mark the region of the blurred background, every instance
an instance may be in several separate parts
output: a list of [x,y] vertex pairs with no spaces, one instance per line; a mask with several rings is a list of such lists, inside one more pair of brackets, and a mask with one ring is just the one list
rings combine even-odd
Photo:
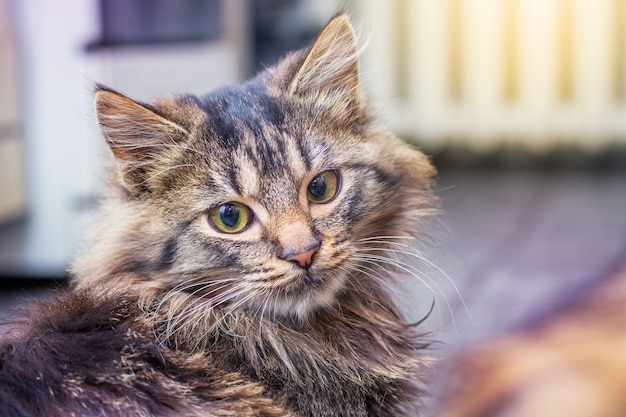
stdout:
[[407,309],[417,318],[427,313],[434,298],[436,305],[429,324],[449,347],[461,346],[496,333],[557,303],[563,296],[626,265],[626,0],[388,0],[384,1],[309,0],[0,0],[0,309],[16,303],[16,296],[65,282],[67,265],[80,246],[80,238],[101,192],[105,152],[92,113],[92,90],[99,82],[140,100],[181,92],[203,93],[221,85],[238,83],[277,60],[286,51],[307,45],[336,10],[348,9],[365,45],[361,66],[363,83],[381,117],[397,134],[419,146],[432,157],[440,172],[438,190],[443,202],[445,228],[432,228],[433,246],[423,249],[436,266],[416,265],[430,276],[411,290]]

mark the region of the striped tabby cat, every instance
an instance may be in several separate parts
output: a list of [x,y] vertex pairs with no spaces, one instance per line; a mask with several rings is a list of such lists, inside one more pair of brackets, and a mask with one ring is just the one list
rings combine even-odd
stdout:
[[224,88],[204,96],[185,95],[148,104],[138,103],[108,88],[98,86],[95,96],[96,117],[115,161],[108,198],[104,201],[92,245],[72,266],[73,285],[68,292],[35,307],[0,344],[0,416],[395,416],[411,414],[420,401],[419,381],[427,359],[420,350],[428,345],[421,334],[401,318],[388,291],[388,282],[402,266],[390,251],[407,250],[407,241],[419,236],[423,220],[436,212],[436,201],[431,192],[432,167],[424,155],[396,138],[374,120],[359,87],[356,38],[346,15],[333,18],[309,49],[293,53],[242,86]]

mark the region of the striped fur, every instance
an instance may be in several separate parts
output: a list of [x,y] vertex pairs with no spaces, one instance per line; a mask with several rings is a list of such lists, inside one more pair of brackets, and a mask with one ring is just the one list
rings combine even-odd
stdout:
[[[411,413],[420,402],[419,380],[428,359],[419,351],[428,345],[419,332],[401,318],[387,288],[399,270],[408,268],[396,256],[398,250],[419,258],[407,242],[420,236],[422,223],[436,213],[436,201],[431,192],[432,167],[421,153],[396,138],[374,120],[358,87],[357,43],[347,18],[339,15],[330,22],[309,50],[296,52],[241,86],[227,87],[203,96],[188,95],[141,104],[102,86],[94,94],[98,120],[115,160],[109,196],[103,204],[99,226],[93,233],[93,245],[73,264],[73,293],[39,309],[32,321],[20,324],[19,337],[1,350],[3,363],[16,363],[13,377],[0,370],[7,384],[22,387],[20,400],[29,399],[28,361],[37,360],[46,381],[51,381],[49,395],[42,386],[35,403],[24,405],[22,415],[127,415],[123,410],[136,410],[130,415],[205,415],[396,416]],[[254,212],[251,224],[240,233],[226,234],[211,226],[207,216],[212,208],[233,201],[244,204]],[[307,202],[307,186],[316,175],[331,169],[341,177],[338,195],[324,205]],[[300,267],[284,254],[308,250],[311,242],[317,245],[309,268]],[[16,346],[29,346],[42,339],[50,346],[32,355]],[[16,400],[11,390],[0,388],[0,406]],[[60,355],[75,333],[80,336],[67,355]],[[84,313],[78,318],[64,314],[75,305]],[[90,338],[104,343],[97,350],[89,344]],[[82,364],[89,355],[94,361],[91,367]]]

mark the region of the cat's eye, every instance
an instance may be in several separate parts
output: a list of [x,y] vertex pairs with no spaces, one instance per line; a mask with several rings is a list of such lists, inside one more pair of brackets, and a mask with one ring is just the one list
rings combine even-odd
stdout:
[[237,202],[229,202],[212,208],[209,212],[208,217],[213,226],[220,232],[229,233],[237,233],[242,231],[253,221],[253,213],[248,207],[241,203]]
[[319,204],[326,203],[332,201],[338,193],[340,188],[340,180],[339,173],[333,169],[328,171],[325,171],[315,176],[308,185],[307,190],[307,198],[309,202]]

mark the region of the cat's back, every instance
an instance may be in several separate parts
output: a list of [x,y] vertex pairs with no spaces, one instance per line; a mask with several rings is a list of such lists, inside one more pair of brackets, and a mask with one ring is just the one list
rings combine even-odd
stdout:
[[151,336],[151,325],[134,297],[96,295],[88,292],[69,292],[34,307],[25,319],[16,320],[0,342],[0,416],[14,417],[57,416],[187,416],[256,415],[277,416],[286,414],[272,401],[262,397],[262,389],[254,383],[246,381],[241,375],[217,368],[206,356],[161,349]]
[[[139,362],[149,363],[150,349],[130,300],[99,297],[86,292],[78,293],[71,292],[34,306],[25,318],[17,319],[3,338],[0,350],[0,414],[8,416],[71,415],[68,408],[76,415],[105,414],[104,407],[110,408],[122,392],[126,398],[124,407],[130,407],[134,401],[128,397],[131,386],[149,382],[149,375],[144,372],[137,373]],[[106,409],[107,414],[115,415],[114,410]],[[143,410],[137,409],[137,415],[142,415]]]

